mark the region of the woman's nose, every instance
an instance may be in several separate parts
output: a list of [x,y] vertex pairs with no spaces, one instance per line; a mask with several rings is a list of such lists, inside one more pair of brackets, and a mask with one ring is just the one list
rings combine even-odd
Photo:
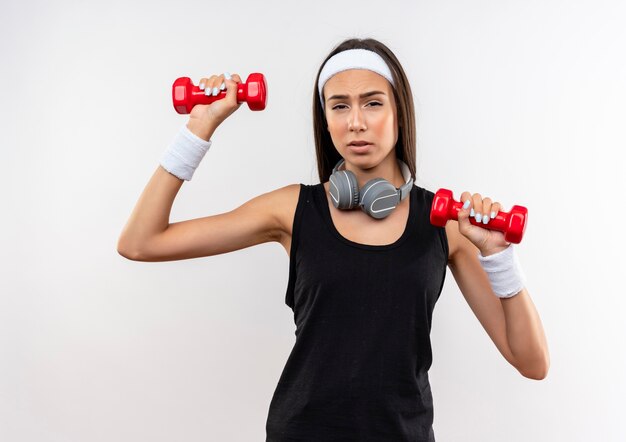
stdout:
[[365,129],[365,119],[359,108],[355,108],[350,112],[349,119],[349,130]]

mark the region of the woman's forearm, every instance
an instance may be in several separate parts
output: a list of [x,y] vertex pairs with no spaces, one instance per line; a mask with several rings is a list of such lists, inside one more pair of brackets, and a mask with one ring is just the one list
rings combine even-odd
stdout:
[[[174,200],[184,181],[166,170],[159,165],[140,196],[118,240],[118,252],[124,256],[131,257],[138,256],[147,243],[153,238],[168,229],[170,215]],[[196,135],[206,140],[210,139],[214,131],[214,127],[201,124],[191,119],[187,124],[187,128]]]
[[506,321],[506,333],[510,348],[517,363],[517,369],[527,377],[535,379],[543,379],[547,374],[549,367],[549,354],[545,334],[538,314],[525,287],[521,292],[510,298],[501,299]]
[[164,231],[169,225],[170,212],[175,198],[184,181],[169,173],[159,165],[140,196],[119,238],[117,247],[120,254],[129,257],[136,256],[150,239]]

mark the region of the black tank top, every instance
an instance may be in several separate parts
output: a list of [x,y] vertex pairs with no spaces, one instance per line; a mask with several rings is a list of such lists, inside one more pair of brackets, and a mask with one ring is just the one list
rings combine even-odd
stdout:
[[342,236],[333,224],[324,187],[320,185],[300,185],[300,192],[294,218],[289,264],[289,276],[285,302],[294,312],[296,341],[273,394],[266,423],[266,441],[434,441],[433,424],[433,402],[428,375],[432,360],[430,337],[432,312],[444,284],[448,255],[448,244],[444,228],[431,225],[429,215],[434,193],[415,185],[411,188],[409,214],[403,235],[394,243],[385,245],[367,245],[354,242]]

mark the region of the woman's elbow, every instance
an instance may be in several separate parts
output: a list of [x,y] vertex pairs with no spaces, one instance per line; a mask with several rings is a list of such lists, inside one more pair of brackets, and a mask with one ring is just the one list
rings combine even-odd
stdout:
[[546,363],[533,367],[530,369],[523,370],[519,370],[522,375],[527,378],[535,380],[542,380],[546,378],[549,370],[549,364],[547,361]]
[[133,261],[143,261],[139,255],[139,254],[134,253],[130,253],[122,249],[123,250],[118,249],[118,253],[123,257]]
[[137,248],[131,246],[121,238],[117,241],[117,252],[123,257],[133,261],[144,261],[145,259]]

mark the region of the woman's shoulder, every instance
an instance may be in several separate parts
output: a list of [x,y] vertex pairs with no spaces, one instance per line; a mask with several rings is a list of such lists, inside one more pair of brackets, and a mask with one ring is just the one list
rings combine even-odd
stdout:
[[282,232],[288,234],[290,237],[293,224],[293,221],[301,193],[313,186],[300,183],[292,183],[276,189],[268,193],[267,195],[270,200],[269,202],[274,209],[274,213],[281,227]]
[[416,180],[413,184],[412,188],[418,195],[422,195],[424,197],[428,199],[432,199],[434,196],[434,192],[430,190],[431,186],[425,183],[420,180]]
[[292,206],[297,203],[300,194],[304,187],[308,186],[301,183],[293,183],[275,189],[265,194],[276,207],[288,207]]

